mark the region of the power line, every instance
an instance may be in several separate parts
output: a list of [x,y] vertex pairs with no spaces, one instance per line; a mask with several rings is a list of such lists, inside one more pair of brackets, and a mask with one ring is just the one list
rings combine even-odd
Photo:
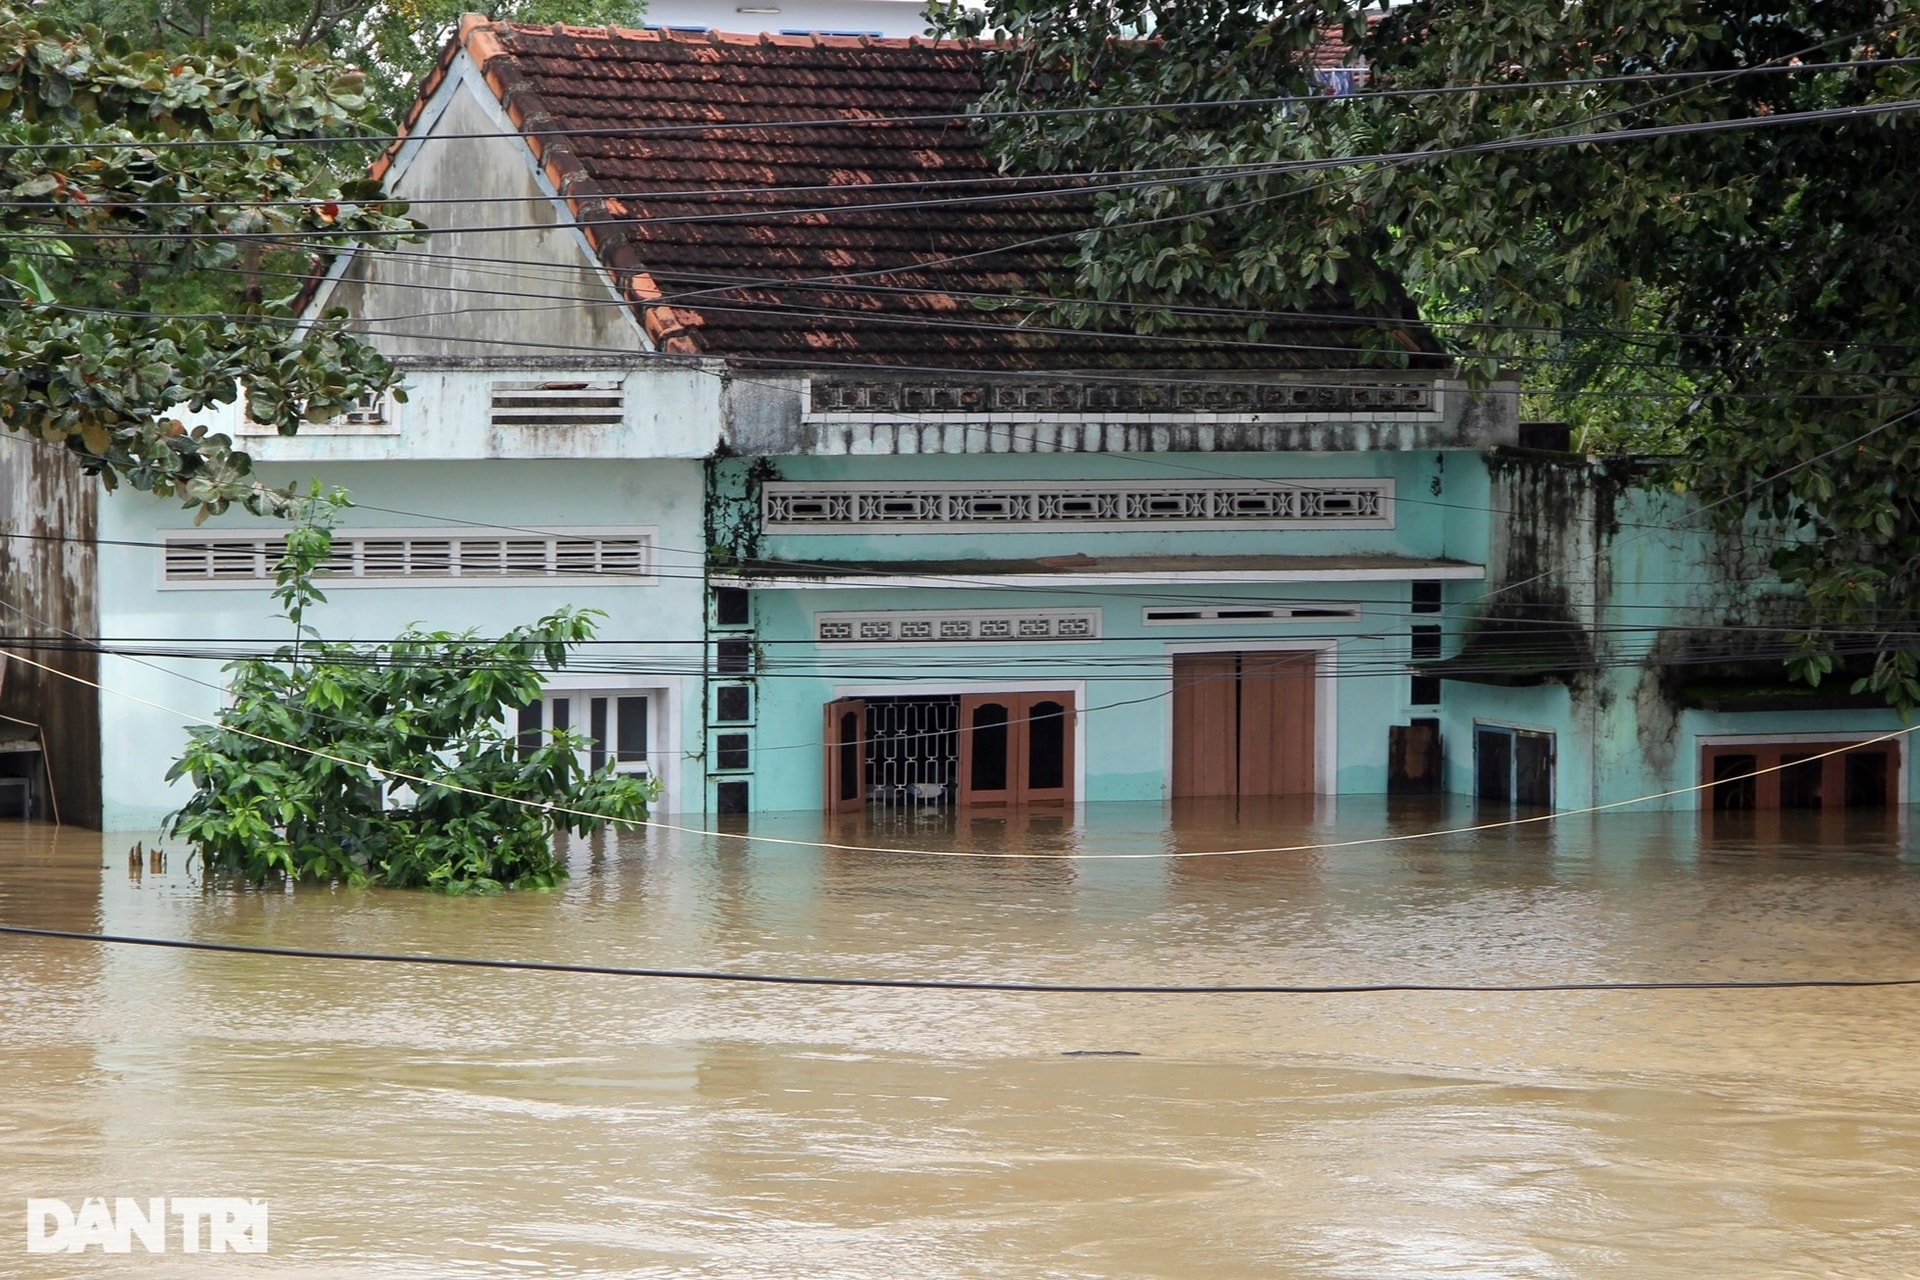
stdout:
[[[1685,122],[1574,134],[1504,138],[1410,152],[1387,152],[1230,166],[1182,177],[1136,179],[1065,189],[900,201],[803,206],[718,214],[669,215],[607,218],[608,224],[639,226],[777,219],[851,213],[918,211],[972,204],[1231,182],[1250,178],[1452,158],[1785,127],[1818,122],[1876,118],[1920,109],[1920,100],[1897,100],[1730,119]],[[71,231],[51,226],[28,229],[55,233],[63,240],[111,240],[116,242],[293,243],[312,240],[331,247],[344,240],[409,239],[451,233],[452,229],[419,228],[405,229],[368,228],[357,231],[289,231],[186,233],[178,231]],[[549,222],[489,226],[488,232],[552,229]],[[1068,235],[1108,229],[1096,225],[1076,229]]]
[[[1525,80],[1377,89],[1347,96],[1323,93],[1212,100],[1188,99],[1064,107],[942,112],[855,117],[839,116],[743,121],[689,121],[685,123],[526,130],[529,136],[636,138],[763,130],[882,128],[922,124],[961,124],[1008,119],[1034,119],[1265,107],[1340,107],[1373,100],[1534,91],[1559,88],[1585,89],[1644,83],[1724,82],[1750,76],[1815,74],[1839,70],[1863,70],[1920,64],[1920,57],[1845,59],[1812,64],[1771,61],[1746,67],[1638,73],[1541,81]],[[215,147],[385,145],[423,139],[451,141],[490,140],[503,136],[497,132],[451,133],[353,134],[219,139],[85,139],[84,149],[170,150]],[[29,151],[81,150],[79,142],[0,144],[0,155]],[[1822,42],[1818,48],[1871,34],[1871,29]]]
[[468,968],[504,971],[760,985],[1033,994],[1192,995],[1344,995],[1404,993],[1455,994],[1511,994],[1654,991],[1715,991],[1867,988],[1920,986],[1920,978],[1818,978],[1695,980],[1583,981],[1491,984],[1413,983],[1273,984],[1048,983],[1011,980],[861,977],[702,969],[633,967],[583,963],[318,949],[89,932],[0,924],[0,935],[223,954],[324,961]]
[[364,771],[383,783],[399,782],[536,809],[546,813],[643,828],[777,845],[861,853],[961,859],[1083,861],[1181,860],[1319,851],[1398,843],[1515,828],[1565,818],[1615,810],[1710,790],[1730,781],[1761,776],[1920,732],[1920,723],[1784,763],[1755,769],[1735,779],[1717,779],[1606,803],[1491,822],[1421,832],[1294,845],[1226,850],[1164,850],[1136,853],[1039,853],[886,847],[716,831],[649,819],[614,819],[607,815],[519,797],[505,796],[442,779],[422,777],[231,726],[136,695],[18,654],[12,659],[71,682],[272,747]]

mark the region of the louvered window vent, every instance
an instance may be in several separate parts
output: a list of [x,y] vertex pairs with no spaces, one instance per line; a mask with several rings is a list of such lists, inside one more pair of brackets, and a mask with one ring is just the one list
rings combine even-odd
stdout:
[[[341,531],[335,533],[333,553],[318,575],[329,586],[378,585],[399,582],[445,585],[573,580],[627,584],[652,581],[652,530],[618,529],[565,529],[544,533],[464,528],[455,530]],[[285,540],[275,535],[212,535],[196,532],[165,535],[162,554],[162,581],[169,586],[256,585],[270,582]]]
[[618,426],[624,421],[624,401],[622,385],[619,381],[555,381],[551,382],[493,382],[491,389],[491,422],[494,427],[577,427]]

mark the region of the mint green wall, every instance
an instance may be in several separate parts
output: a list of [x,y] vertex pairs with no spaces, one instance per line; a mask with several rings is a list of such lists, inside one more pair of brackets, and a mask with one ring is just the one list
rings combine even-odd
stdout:
[[[1330,646],[1334,670],[1352,669],[1335,681],[1334,791],[1377,794],[1386,788],[1387,724],[1404,722],[1415,712],[1407,706],[1405,583],[1381,582],[1338,587],[1282,586],[1205,591],[1166,589],[1035,592],[900,590],[755,590],[757,632],[768,655],[760,677],[753,786],[755,808],[780,809],[817,807],[821,791],[821,706],[836,697],[1047,687],[1076,689],[1083,737],[1084,801],[1157,801],[1165,797],[1170,737],[1171,652],[1183,649],[1265,649]],[[1104,636],[1095,642],[865,648],[808,644],[814,611],[1099,606]],[[1197,595],[1211,603],[1290,601],[1357,604],[1363,612],[1357,620],[1247,626],[1207,623],[1176,627],[1142,625],[1142,607],[1190,600]]]
[[[1023,590],[774,588],[754,590],[755,634],[768,657],[757,684],[752,801],[754,809],[816,808],[821,801],[821,705],[839,695],[1044,685],[1076,688],[1081,709],[1084,801],[1161,801],[1169,784],[1171,653],[1181,649],[1324,647],[1323,669],[1334,671],[1332,715],[1323,722],[1334,740],[1320,774],[1324,791],[1381,793],[1387,784],[1388,727],[1432,710],[1410,706],[1409,627],[1442,618],[1411,616],[1408,580],[1097,587],[1054,578]],[[1391,476],[1396,482],[1395,527],[1389,530],[1093,531],[767,536],[758,553],[771,561],[998,559],[1069,555],[1367,555],[1484,560],[1489,479],[1478,453],[1379,453],[1335,454],[1042,454],[778,459],[778,479],[925,482],[1058,479],[1186,482],[1216,478],[1278,481]],[[881,649],[814,645],[814,612],[1091,606],[1102,609],[1102,638],[1096,642]],[[1361,612],[1355,620],[1147,626],[1143,607],[1197,602],[1222,605],[1290,602],[1351,605]],[[1442,589],[1447,602],[1470,600],[1483,591],[1476,581],[1448,581]],[[719,462],[724,487],[737,487],[751,459]]]
[[793,457],[773,460],[780,480],[899,481],[1066,480],[1187,483],[1217,479],[1281,481],[1389,477],[1396,481],[1396,525],[1392,530],[1182,531],[1174,530],[1020,533],[995,532],[784,535],[766,540],[763,555],[795,559],[901,559],[1015,558],[1063,554],[1076,549],[1105,556],[1188,554],[1381,554],[1458,557],[1477,561],[1485,540],[1485,515],[1473,499],[1485,476],[1476,454],[1421,452],[1320,455],[1272,454],[1061,454],[901,455],[878,457]]

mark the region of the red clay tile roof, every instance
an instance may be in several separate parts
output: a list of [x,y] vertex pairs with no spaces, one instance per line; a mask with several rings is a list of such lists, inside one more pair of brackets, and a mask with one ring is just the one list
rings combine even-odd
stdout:
[[[419,96],[424,104],[460,47],[478,66],[662,350],[764,363],[812,362],[988,369],[1158,368],[1162,369],[1354,367],[1365,325],[1291,315],[1274,317],[1263,348],[1230,345],[1246,333],[1239,319],[1196,322],[1184,342],[1061,330],[1027,311],[979,308],[976,297],[1044,297],[1074,244],[1066,233],[1089,224],[1090,199],[1046,183],[1005,181],[957,114],[981,92],[982,49],[967,43],[814,36],[794,37],[516,25],[469,15]],[[1430,334],[1411,321],[1394,336],[1427,359],[1439,351]],[[1315,311],[1343,315],[1351,309],[1331,293]],[[927,206],[930,195],[965,198]]]

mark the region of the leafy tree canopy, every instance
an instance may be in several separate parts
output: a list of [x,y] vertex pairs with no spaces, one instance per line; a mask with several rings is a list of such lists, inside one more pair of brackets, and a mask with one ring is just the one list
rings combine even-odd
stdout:
[[444,0],[42,0],[33,10],[71,30],[87,24],[125,33],[139,45],[180,53],[222,44],[298,50],[322,55],[368,73],[370,99],[384,120],[395,121],[413,99],[415,85],[432,65],[449,33],[466,12],[484,12],[491,18],[533,23],[632,24],[644,8],[644,0],[496,0],[491,4]]
[[[1774,567],[1803,592],[1806,621],[1794,673],[1813,682],[1833,668],[1835,637],[1869,635],[1876,661],[1867,683],[1904,707],[1920,703],[1920,678],[1908,635],[1920,613],[1920,430],[1920,322],[1920,64],[1920,7],[1905,0],[1422,0],[1384,10],[1326,0],[989,0],[983,15],[949,12],[950,27],[991,31],[1014,41],[994,55],[987,113],[1086,106],[1125,111],[991,116],[981,124],[1007,167],[1025,171],[1161,171],[1167,182],[1105,193],[1059,293],[1152,330],[1176,306],[1303,307],[1315,286],[1341,286],[1362,310],[1386,310],[1404,285],[1464,361],[1485,372],[1504,364],[1530,375],[1573,418],[1629,441],[1649,434],[1685,449],[1688,479],[1727,521],[1763,519],[1779,542]],[[1311,67],[1329,56],[1368,68],[1363,92],[1334,98]]]
[[406,232],[414,225],[369,182],[336,182],[319,139],[368,127],[364,77],[307,55],[235,51],[169,54],[139,51],[94,29],[71,32],[0,9],[0,317],[0,420],[6,427],[70,449],[111,488],[120,480],[217,512],[238,499],[257,509],[282,501],[251,481],[249,460],[224,435],[185,429],[172,415],[246,398],[251,418],[291,434],[301,422],[331,418],[394,381],[391,367],[333,316],[297,332],[288,299],[266,300],[263,281],[282,278],[289,294],[314,266],[310,253],[344,245],[360,232]]

